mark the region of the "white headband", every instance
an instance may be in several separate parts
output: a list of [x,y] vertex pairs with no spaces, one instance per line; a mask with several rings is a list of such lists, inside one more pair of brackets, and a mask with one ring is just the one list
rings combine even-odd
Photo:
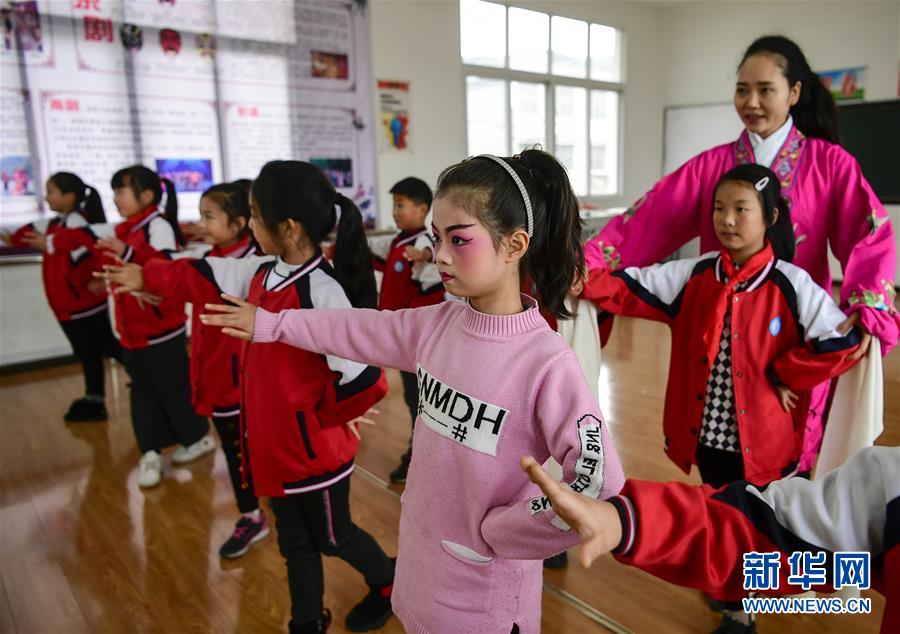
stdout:
[[523,199],[526,210],[527,220],[526,228],[529,238],[533,237],[533,230],[534,226],[532,205],[524,184],[518,174],[513,170],[509,164],[499,157],[488,154],[483,154],[478,156],[493,160],[506,170],[508,174],[512,177],[518,188]]

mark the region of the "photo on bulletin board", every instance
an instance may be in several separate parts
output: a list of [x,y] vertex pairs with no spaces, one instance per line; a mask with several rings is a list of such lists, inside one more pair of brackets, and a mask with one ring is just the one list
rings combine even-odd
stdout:
[[331,181],[336,188],[346,188],[353,187],[352,160],[348,158],[311,158],[310,162],[321,169]]
[[157,171],[161,177],[170,179],[174,184],[177,192],[200,192],[204,191],[213,185],[212,168],[212,163],[210,159],[156,159],[156,165]]
[[349,70],[348,55],[341,53],[334,53],[315,50],[310,51],[311,74],[313,77],[333,79],[348,79],[349,75]]
[[34,196],[34,186],[31,160],[29,156],[5,156],[0,159],[0,176],[2,176],[2,196],[6,197],[17,196]]
[[409,82],[401,81],[379,80],[378,85],[381,129],[379,135],[379,145],[382,151],[387,150],[403,151],[408,149],[409,145]]
[[866,66],[859,67],[822,71],[818,73],[824,85],[836,101],[863,100],[865,96],[865,84]]
[[14,48],[16,39],[22,51],[43,51],[41,21],[36,0],[25,2],[13,2],[11,8],[5,6],[2,11],[3,23],[4,47],[9,50]]

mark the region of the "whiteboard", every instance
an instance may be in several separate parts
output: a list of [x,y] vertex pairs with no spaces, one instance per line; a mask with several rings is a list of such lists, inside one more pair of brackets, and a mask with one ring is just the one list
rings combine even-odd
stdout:
[[[731,102],[689,106],[674,106],[665,109],[664,124],[663,172],[667,175],[698,154],[719,145],[734,141],[743,129],[743,124],[737,115]],[[677,250],[676,257],[683,258],[695,257],[699,255],[699,238],[695,238]]]
[[743,125],[731,102],[713,104],[669,107],[665,109],[664,128],[663,174],[668,174],[701,152],[735,140],[743,129]]

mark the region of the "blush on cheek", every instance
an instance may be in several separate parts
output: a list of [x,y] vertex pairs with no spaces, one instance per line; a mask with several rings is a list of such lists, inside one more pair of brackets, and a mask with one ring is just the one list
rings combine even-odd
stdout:
[[[488,251],[493,249],[493,245],[490,239],[478,238],[473,238],[464,245],[451,245],[453,257],[457,268],[461,271],[472,272],[479,267],[479,263],[483,260]],[[467,239],[462,236],[458,236],[463,239]]]

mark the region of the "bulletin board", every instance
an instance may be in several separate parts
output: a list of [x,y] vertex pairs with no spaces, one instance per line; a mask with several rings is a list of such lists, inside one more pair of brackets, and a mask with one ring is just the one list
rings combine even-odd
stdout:
[[344,195],[356,201],[371,225],[376,217],[373,84],[370,65],[369,20],[364,1],[344,0],[43,0],[1,2],[4,41],[0,47],[0,165],[4,184],[0,200],[0,226],[8,228],[38,219],[47,212],[42,205],[43,181],[55,171],[73,171],[100,191],[109,219],[116,219],[109,179],[120,167],[139,162],[174,180],[179,193],[180,219],[196,218],[200,193],[215,182],[254,177],[266,160],[298,158],[318,165]]

